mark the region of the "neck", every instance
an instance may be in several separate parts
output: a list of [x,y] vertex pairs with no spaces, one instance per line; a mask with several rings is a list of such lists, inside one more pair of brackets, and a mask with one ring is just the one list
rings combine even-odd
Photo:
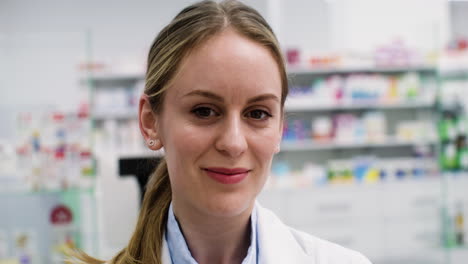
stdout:
[[247,254],[248,249],[250,244],[251,226],[250,218],[253,207],[252,205],[239,215],[226,217],[207,215],[205,213],[194,210],[187,210],[176,205],[173,200],[173,210],[185,239],[192,255],[197,262],[201,264],[206,263],[241,263]]

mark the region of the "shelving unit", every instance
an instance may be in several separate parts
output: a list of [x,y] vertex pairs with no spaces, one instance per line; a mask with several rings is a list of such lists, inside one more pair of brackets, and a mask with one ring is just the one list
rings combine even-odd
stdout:
[[393,137],[388,137],[387,139],[381,142],[317,142],[310,140],[305,140],[294,142],[290,142],[286,141],[281,144],[281,151],[315,151],[322,150],[345,149],[355,149],[378,148],[391,148],[406,147],[410,147],[418,145],[427,145],[431,146],[437,143],[434,141],[416,141],[400,140]]
[[353,103],[331,104],[320,104],[320,102],[315,102],[312,100],[301,98],[289,98],[285,104],[285,110],[288,112],[297,112],[301,111],[314,112],[341,111],[366,110],[388,110],[411,109],[415,109],[434,108],[436,102],[432,100],[418,100],[399,102],[381,102],[375,103],[371,102],[367,103]]
[[[96,254],[97,242],[98,236],[95,223],[96,209],[94,199],[94,188],[88,188],[82,189],[75,188],[67,190],[37,191],[20,190],[12,191],[0,191],[0,207],[4,212],[0,221],[0,232],[3,238],[12,241],[18,241],[22,235],[27,240],[28,250],[32,251],[30,257],[32,257],[32,263],[60,263],[60,259],[64,257],[61,253],[57,252],[58,243],[64,243],[67,235],[70,241],[73,241],[73,245],[85,251],[90,254]],[[63,206],[66,210],[70,210],[71,216],[70,224],[56,226],[53,222],[52,216],[59,206]],[[11,248],[6,248],[15,257],[19,254],[20,247],[11,243]],[[4,247],[9,245],[2,244]]]
[[468,115],[468,101],[465,96],[468,85],[468,67],[449,70],[441,70],[439,75],[440,79],[439,101],[437,110],[438,112],[439,134],[439,162],[441,166],[442,174],[442,194],[443,244],[445,248],[447,263],[464,263],[468,257],[468,227],[467,223],[468,215],[468,197],[465,190],[468,188],[468,177],[466,161],[466,139],[468,135],[468,131],[465,129],[468,125],[465,119]]
[[[364,252],[380,259],[396,254],[407,247],[423,252],[431,252],[432,259],[437,258],[443,261],[444,251],[439,242],[440,233],[438,221],[440,216],[440,177],[434,177],[429,179],[417,178],[402,181],[372,184],[359,183],[338,185],[313,186],[309,185],[299,188],[281,190],[277,188],[266,189],[260,197],[261,203],[274,210],[289,223],[301,229]],[[435,139],[413,140],[404,140],[397,137],[394,125],[400,120],[420,120],[435,121],[434,113],[437,105],[434,98],[414,98],[410,100],[377,102],[369,101],[335,104],[320,104],[308,97],[292,96],[286,102],[285,108],[287,118],[314,118],[321,115],[330,115],[336,113],[353,113],[358,114],[368,111],[381,111],[388,117],[388,126],[387,137],[380,141],[342,142],[333,141],[323,142],[309,138],[299,141],[284,140],[281,145],[281,152],[275,157],[274,162],[292,160],[293,169],[300,168],[306,162],[312,160],[325,165],[329,159],[346,159],[362,155],[367,156],[372,155],[384,158],[412,157],[414,148],[423,146],[434,151],[439,143]],[[411,68],[359,68],[317,70],[295,69],[290,71],[291,84],[299,82],[308,83],[315,78],[321,78],[336,74],[345,75],[359,73],[394,75],[411,72],[427,76],[437,76],[436,68],[430,67],[413,67]],[[132,75],[104,75],[95,77],[93,89],[109,89],[113,85],[118,88],[133,87],[144,78],[142,74]],[[93,117],[98,125],[108,121],[116,123],[136,120],[137,116],[136,108],[128,111],[105,113],[94,112]],[[126,159],[159,157],[164,154],[147,151],[115,151],[112,155],[117,159]],[[298,212],[305,210],[293,207],[298,204],[302,205],[306,204],[310,210],[309,219],[303,219]],[[412,253],[406,250],[402,258],[411,259]],[[429,215],[432,222],[421,225],[422,221]],[[335,223],[349,223],[337,230]],[[359,238],[362,233],[374,235]],[[431,228],[429,236],[424,228]],[[421,253],[422,258],[430,255]],[[403,214],[401,205],[405,205]],[[430,158],[423,162],[430,163]]]
[[367,112],[380,112],[385,116],[387,124],[386,135],[381,135],[380,140],[360,138],[336,141],[332,138],[328,140],[316,139],[308,132],[296,141],[288,138],[282,142],[281,151],[276,160],[287,161],[292,159],[292,169],[297,170],[303,164],[309,161],[313,161],[319,164],[324,164],[330,159],[336,158],[345,159],[360,155],[373,155],[389,157],[408,157],[412,155],[414,148],[424,145],[430,149],[434,150],[437,144],[434,136],[430,136],[420,139],[402,138],[397,135],[397,124],[401,121],[409,122],[413,121],[432,123],[436,120],[435,116],[436,102],[435,97],[436,91],[432,91],[437,85],[437,68],[430,66],[421,66],[419,67],[389,67],[383,68],[371,67],[324,69],[315,69],[293,68],[289,70],[290,87],[307,87],[318,80],[336,76],[343,78],[353,75],[362,76],[399,76],[409,73],[416,74],[420,79],[421,91],[432,92],[411,98],[398,98],[342,99],[338,100],[327,98],[322,98],[323,94],[317,95],[301,92],[291,93],[285,103],[286,117],[293,120],[314,120],[320,117],[330,117],[337,114],[350,114],[357,116]]
[[118,120],[129,120],[138,118],[138,114],[136,110],[134,109],[129,109],[127,110],[121,110],[105,112],[94,112],[92,115],[94,120],[97,121],[103,121],[107,119]]
[[440,75],[443,80],[458,79],[468,79],[468,68],[464,69],[448,70],[442,70],[440,73]]
[[[433,263],[444,263],[445,255],[444,249],[440,244],[440,238],[442,234],[439,223],[440,213],[439,201],[441,196],[440,177],[427,179],[416,179],[400,181],[369,184],[352,184],[313,186],[291,189],[266,189],[260,195],[259,200],[262,205],[275,211],[281,219],[296,228],[364,253],[374,263]],[[395,258],[393,262],[387,262],[391,257]]]
[[375,67],[371,66],[367,67],[348,67],[326,68],[318,68],[314,69],[300,68],[295,67],[289,68],[288,72],[292,75],[318,75],[339,74],[362,73],[390,73],[413,72],[435,72],[438,70],[433,66],[422,66],[396,67]]

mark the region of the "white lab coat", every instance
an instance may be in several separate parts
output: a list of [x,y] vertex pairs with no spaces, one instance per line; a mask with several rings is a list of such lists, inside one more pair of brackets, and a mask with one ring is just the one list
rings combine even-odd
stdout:
[[[340,246],[331,242],[325,241],[310,235],[296,230],[285,225],[274,213],[267,209],[262,207],[257,202],[258,231],[258,241],[260,250],[259,254],[260,264],[372,264],[369,260],[361,254],[355,251]],[[166,241],[164,239],[162,251],[162,264],[172,264]]]

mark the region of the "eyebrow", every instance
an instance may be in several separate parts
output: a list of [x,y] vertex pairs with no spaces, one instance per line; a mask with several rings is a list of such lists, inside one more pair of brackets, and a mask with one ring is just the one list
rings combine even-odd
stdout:
[[207,91],[199,90],[195,90],[185,95],[184,96],[184,97],[188,96],[192,96],[196,95],[205,97],[216,100],[217,101],[224,102],[224,99],[220,96],[214,93]]
[[276,95],[272,94],[264,94],[255,97],[248,100],[248,104],[254,103],[255,102],[269,100],[273,100],[279,102],[279,98]]
[[[184,97],[189,96],[194,96],[196,95],[205,97],[216,100],[217,101],[224,102],[224,98],[214,93],[208,91],[198,90],[194,90],[185,95],[184,96]],[[260,101],[269,100],[274,100],[279,102],[279,98],[275,95],[270,93],[266,94],[264,94],[256,96],[250,99],[249,99],[247,103],[249,104]]]

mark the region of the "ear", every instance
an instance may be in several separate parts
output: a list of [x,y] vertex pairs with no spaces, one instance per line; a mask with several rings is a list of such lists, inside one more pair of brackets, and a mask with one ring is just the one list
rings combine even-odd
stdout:
[[158,129],[158,115],[153,112],[149,99],[149,98],[145,93],[140,97],[139,104],[139,123],[140,131],[145,140],[146,144],[148,148],[154,151],[161,149],[163,146]]

